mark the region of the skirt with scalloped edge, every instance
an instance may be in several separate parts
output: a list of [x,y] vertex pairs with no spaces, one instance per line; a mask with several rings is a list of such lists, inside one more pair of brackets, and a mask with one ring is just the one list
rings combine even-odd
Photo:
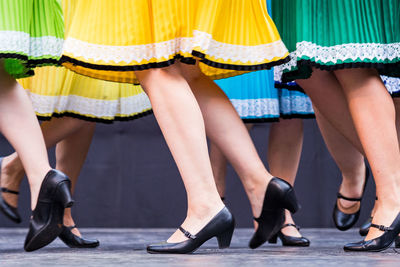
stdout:
[[62,10],[60,0],[2,0],[0,3],[0,61],[4,61],[4,66],[6,71],[15,78],[21,78],[33,75],[33,70],[36,66],[51,65],[57,65],[61,55],[64,35],[64,24]]
[[282,74],[282,81],[286,83],[298,79],[310,78],[313,67],[323,70],[334,70],[348,68],[376,68],[381,75],[400,77],[400,1],[394,0],[272,0],[272,16],[282,37],[290,52],[291,61],[279,67]]
[[132,120],[152,113],[151,105],[147,96],[139,85],[111,82],[92,78],[78,74],[62,67],[40,67],[35,70],[35,76],[17,80],[26,90],[32,102],[36,114],[40,119],[47,120],[53,117],[57,117],[68,116],[96,122],[110,123],[114,121],[121,121]]
[[244,74],[239,76],[218,80],[216,82],[229,98],[239,115],[245,122],[262,122],[277,121],[281,118],[314,118],[314,113],[310,99],[303,93],[296,91],[284,89],[281,90],[274,87],[274,77],[272,69]]
[[282,41],[273,21],[268,14],[265,0],[132,0],[88,0],[82,1],[68,0],[71,18],[63,53],[62,61],[64,66],[76,72],[96,78],[121,82],[134,83],[138,82],[134,72],[154,68],[166,67],[178,60],[184,63],[193,64],[199,59],[201,70],[213,80],[237,75],[245,72],[271,68],[271,67],[288,61],[288,52]]

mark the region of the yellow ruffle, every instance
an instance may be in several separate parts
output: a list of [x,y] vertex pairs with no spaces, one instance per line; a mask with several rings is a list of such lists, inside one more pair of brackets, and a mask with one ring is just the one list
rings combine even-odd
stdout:
[[104,122],[110,122],[114,120],[124,120],[133,119],[142,116],[151,112],[151,105],[149,99],[140,86],[129,84],[112,82],[95,79],[75,73],[63,67],[43,67],[35,69],[35,76],[18,80],[18,81],[27,91],[31,99],[35,111],[38,116],[42,118],[49,118],[53,116],[59,116],[66,115],[79,117],[85,119]]
[[178,59],[192,64],[195,58],[202,58],[201,70],[213,79],[237,75],[246,71],[268,68],[284,60],[288,55],[288,51],[282,42],[274,24],[267,12],[266,0],[103,0],[66,0],[64,4],[66,10],[67,26],[63,60],[65,66],[79,73],[100,79],[132,83],[137,82],[134,71],[149,68],[166,66]]

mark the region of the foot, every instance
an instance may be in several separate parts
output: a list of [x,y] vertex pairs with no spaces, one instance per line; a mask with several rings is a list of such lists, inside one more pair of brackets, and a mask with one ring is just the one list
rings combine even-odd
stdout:
[[[64,216],[63,221],[64,226],[69,227],[75,226],[76,225],[72,217],[71,212],[71,208],[66,208],[64,212]],[[71,229],[71,232],[75,235],[79,237],[83,237],[82,236],[80,232],[77,227],[75,227]]]
[[[339,193],[344,196],[348,198],[361,198],[363,194],[366,181],[366,169],[364,165],[357,172],[350,174],[343,174],[343,178],[342,183],[340,187]],[[345,213],[350,214],[354,213],[358,211],[360,207],[360,201],[351,201],[338,198],[338,206],[339,210]],[[357,179],[353,178],[357,176]]]
[[[376,203],[376,207],[374,216],[372,222],[374,224],[379,225],[383,225],[389,227],[393,222],[396,217],[400,211],[400,203],[393,204],[389,205],[388,204]],[[376,228],[372,227],[371,227],[368,232],[367,236],[365,237],[365,241],[371,240],[381,236],[384,232]]]
[[[273,176],[269,175],[265,175],[267,176],[262,178],[263,179],[254,180],[256,184],[254,184],[251,186],[245,187],[247,195],[249,199],[251,205],[253,216],[254,218],[258,218],[261,214],[265,196],[267,188],[269,183],[273,177]],[[258,226],[258,225],[256,221],[254,219],[254,227],[256,231]]]
[[[216,202],[214,205],[202,207],[201,208],[197,207],[195,211],[188,211],[188,215],[185,220],[181,226],[187,231],[195,235],[202,229],[203,229],[205,225],[211,221],[213,217],[219,213],[224,207],[223,202],[219,200],[219,202]],[[175,230],[177,231],[166,241],[169,243],[175,243],[182,242],[189,239],[179,230]]]
[[[0,176],[1,178],[0,183],[0,187],[10,190],[18,192],[19,190],[20,184],[25,174],[21,164],[13,155],[3,158],[1,166],[1,172]],[[18,196],[19,195],[5,192],[1,192],[3,199],[10,205],[16,209],[18,205]]]
[[[295,226],[288,226],[281,229],[282,234],[292,237],[302,237],[302,236]],[[295,225],[295,223],[292,217],[290,212],[287,210],[285,210],[285,220],[284,225],[287,224],[291,224]]]

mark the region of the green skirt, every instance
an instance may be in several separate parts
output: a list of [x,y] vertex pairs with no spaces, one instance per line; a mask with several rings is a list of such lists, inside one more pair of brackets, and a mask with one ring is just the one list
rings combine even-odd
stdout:
[[20,78],[29,76],[33,74],[33,70],[36,66],[56,64],[61,56],[64,36],[64,25],[60,0],[0,0],[0,62],[3,61],[5,66],[6,71],[16,78]]
[[376,68],[380,74],[395,77],[400,77],[400,0],[272,0],[272,16],[284,42],[291,53],[291,62],[278,67],[283,83],[298,79],[310,78],[313,67],[324,70],[333,70],[347,68]]

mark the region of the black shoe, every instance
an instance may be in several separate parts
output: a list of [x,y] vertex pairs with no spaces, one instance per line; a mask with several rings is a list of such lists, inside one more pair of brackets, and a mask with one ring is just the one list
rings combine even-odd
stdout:
[[32,214],[29,227],[29,231],[26,237],[24,248],[27,251],[33,251],[41,248],[47,245],[60,235],[63,229],[63,221],[64,209],[73,205],[73,202],[70,191],[70,181],[66,175],[59,171],[55,170],[50,170],[44,179],[41,186],[36,207]]
[[264,201],[260,217],[254,218],[258,223],[258,227],[249,243],[250,248],[254,249],[260,246],[268,240],[278,232],[284,222],[284,210],[286,209],[294,213],[300,208],[296,198],[294,190],[290,184],[279,178],[273,177],[269,183],[265,194]]
[[366,167],[366,173],[363,191],[361,198],[351,198],[343,196],[339,191],[337,195],[337,199],[333,212],[333,220],[335,224],[336,228],[342,231],[345,231],[351,228],[357,221],[359,217],[360,213],[361,205],[357,212],[353,213],[345,213],[341,211],[338,207],[339,198],[340,199],[344,199],[350,201],[361,202],[363,196],[365,191],[366,186],[368,181],[369,173],[370,173],[368,167]]
[[359,230],[359,234],[362,236],[366,236],[368,233],[371,226],[372,221],[373,217],[369,217],[361,226]]
[[352,243],[347,244],[343,247],[345,251],[364,251],[379,252],[389,248],[398,236],[400,232],[400,212],[397,216],[389,228],[382,225],[377,225],[372,223],[371,226],[380,230],[384,232],[381,236],[367,241],[363,241]]
[[100,243],[99,242],[98,240],[92,240],[83,238],[76,235],[72,233],[72,229],[76,228],[76,226],[62,226],[62,231],[59,237],[68,247],[73,248],[94,248],[98,247]]
[[304,237],[297,237],[284,235],[281,230],[284,228],[290,226],[295,227],[299,232],[300,228],[297,225],[289,223],[290,224],[285,224],[282,226],[280,231],[272,237],[272,238],[268,240],[269,243],[276,244],[277,242],[278,236],[281,241],[283,246],[289,246],[308,247],[310,244],[310,240]]
[[395,246],[396,248],[400,248],[400,236],[397,236],[395,239]]
[[[5,193],[9,193],[18,195],[20,193],[19,192],[7,189],[7,188],[0,187],[0,211],[4,213],[7,217],[16,223],[21,223],[21,218],[18,212],[17,208],[12,206],[3,199],[2,195],[3,191]],[[3,157],[0,157],[0,173],[1,175],[1,169]],[[1,180],[1,176],[0,175],[0,180]]]
[[181,227],[178,228],[189,239],[185,241],[177,243],[171,243],[165,242],[156,244],[152,244],[147,247],[147,253],[160,253],[183,254],[192,253],[197,249],[205,242],[213,237],[217,237],[218,243],[220,249],[226,248],[230,246],[231,240],[233,233],[235,224],[234,219],[232,215],[228,209],[224,207],[206,226],[195,235],[190,233]]

